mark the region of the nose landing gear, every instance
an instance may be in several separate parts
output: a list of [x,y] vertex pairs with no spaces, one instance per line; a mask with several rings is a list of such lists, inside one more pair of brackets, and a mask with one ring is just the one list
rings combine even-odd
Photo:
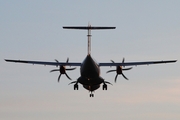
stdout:
[[94,97],[94,95],[91,91],[90,97]]

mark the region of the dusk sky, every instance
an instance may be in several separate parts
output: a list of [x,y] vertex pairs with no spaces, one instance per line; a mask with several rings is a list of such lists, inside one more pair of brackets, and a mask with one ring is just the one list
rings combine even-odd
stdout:
[[[101,76],[107,81],[112,82],[114,86],[108,85],[108,91],[103,91],[102,87],[95,92],[93,98],[88,97],[90,93],[79,84],[79,91],[73,91],[73,85],[68,85],[71,81],[63,75],[59,84],[57,80],[59,73],[50,73],[49,71],[56,68],[55,66],[49,66],[9,63],[5,62],[4,59],[20,59],[25,60],[54,61],[54,58],[64,63],[69,56],[69,62],[82,62],[86,56],[87,52],[87,31],[77,30],[64,30],[62,26],[87,26],[89,22],[93,26],[111,26],[117,29],[111,30],[92,31],[92,57],[98,62],[109,62],[113,60],[120,63],[124,57],[126,62],[146,61],[155,60],[180,60],[180,0],[98,0],[80,0],[76,1],[62,0],[0,0],[0,119],[3,120],[180,120],[180,65],[179,61],[169,64],[138,66],[129,71],[123,73],[129,78],[129,82],[120,75],[118,76],[117,83],[113,83],[116,73],[105,73],[111,69],[115,69],[115,67],[101,67]],[[76,70],[67,72],[70,77],[75,81],[80,75],[80,71],[78,66]]]

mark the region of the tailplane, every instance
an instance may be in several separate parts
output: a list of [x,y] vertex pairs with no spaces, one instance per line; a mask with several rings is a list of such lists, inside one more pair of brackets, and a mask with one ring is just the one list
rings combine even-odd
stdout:
[[105,27],[91,26],[90,24],[87,26],[64,26],[63,29],[71,29],[84,30],[88,30],[88,36],[87,34],[88,40],[88,55],[92,54],[91,53],[91,30],[103,30],[110,29],[114,29],[117,27]]
[[90,26],[67,26],[62,28],[67,29],[73,29],[86,30],[101,30],[110,29],[114,29],[117,27],[95,27],[88,25]]

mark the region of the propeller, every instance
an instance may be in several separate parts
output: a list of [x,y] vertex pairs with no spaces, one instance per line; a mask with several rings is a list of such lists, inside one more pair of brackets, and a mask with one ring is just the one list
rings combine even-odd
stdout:
[[[123,73],[123,71],[132,69],[132,67],[128,68],[122,68],[122,66],[116,66],[116,70],[112,70],[107,71],[107,73],[111,72],[115,72],[116,71],[117,75],[116,73],[115,80],[116,83],[117,79],[117,78],[120,73],[127,81],[128,79]],[[125,59],[126,58],[123,58],[122,63],[124,63]],[[112,63],[116,63],[112,60],[111,61]],[[124,65],[123,67],[125,67]]]
[[[68,79],[71,80],[71,79],[66,72],[66,71],[70,71],[75,69],[77,68],[68,68],[68,69],[64,66],[60,65],[59,68],[60,69],[54,69],[49,72],[54,72],[59,71],[60,73],[58,77],[58,82],[59,82],[62,74],[65,74]],[[70,62],[69,61],[69,58],[68,57],[66,63]],[[59,63],[59,61],[55,59],[56,62]]]

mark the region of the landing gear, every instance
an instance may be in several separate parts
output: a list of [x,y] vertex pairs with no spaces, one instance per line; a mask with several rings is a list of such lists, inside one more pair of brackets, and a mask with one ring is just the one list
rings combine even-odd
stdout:
[[103,84],[103,90],[107,90],[107,85],[105,84]]
[[91,92],[90,97],[94,97],[94,93],[93,95]]
[[74,90],[78,90],[78,84],[74,84]]

